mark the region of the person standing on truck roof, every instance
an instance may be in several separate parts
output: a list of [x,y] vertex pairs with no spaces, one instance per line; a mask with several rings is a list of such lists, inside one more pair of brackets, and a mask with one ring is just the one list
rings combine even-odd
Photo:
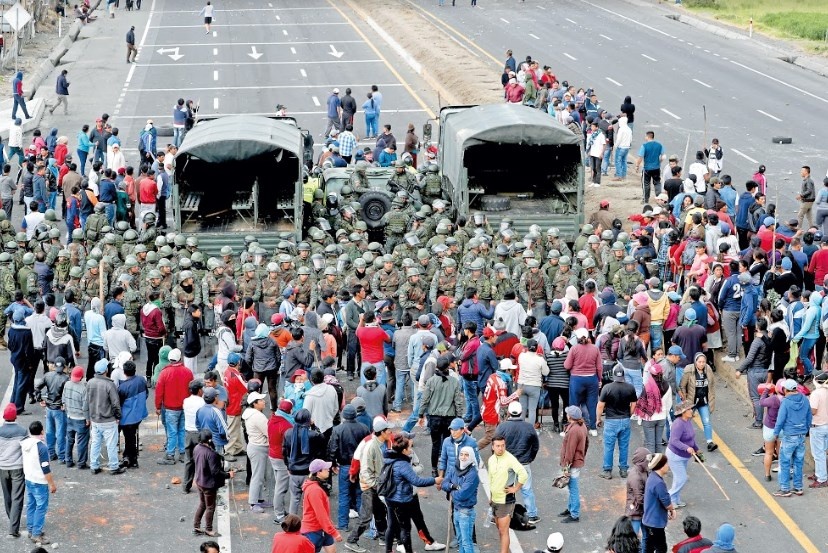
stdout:
[[345,94],[341,99],[342,116],[340,129],[344,129],[349,125],[353,125],[353,121],[357,108],[356,100],[352,97],[352,91],[349,87],[345,89]]
[[380,118],[383,99],[383,96],[381,92],[379,92],[377,85],[372,85],[371,90],[372,95],[374,102],[376,110],[376,124],[379,125]]
[[326,129],[322,136],[328,137],[331,133],[332,129],[341,130],[340,126],[342,117],[342,105],[339,96],[339,89],[335,87],[327,100],[327,115],[328,121]]

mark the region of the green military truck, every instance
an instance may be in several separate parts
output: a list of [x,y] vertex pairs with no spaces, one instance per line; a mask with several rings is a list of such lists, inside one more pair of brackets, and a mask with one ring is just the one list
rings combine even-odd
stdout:
[[496,226],[503,217],[511,217],[515,230],[525,233],[531,225],[538,224],[542,228],[559,227],[562,239],[573,240],[584,221],[584,168],[580,138],[544,112],[523,105],[501,104],[470,106],[448,106],[441,109],[439,116],[438,158],[445,192],[450,196],[459,214],[471,219],[477,213],[483,213],[492,225]]

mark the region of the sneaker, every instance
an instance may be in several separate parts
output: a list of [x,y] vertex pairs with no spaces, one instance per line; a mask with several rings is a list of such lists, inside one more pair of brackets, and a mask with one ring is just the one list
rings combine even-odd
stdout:
[[793,493],[798,496],[802,496],[804,493],[805,492],[801,489],[795,489],[794,488]]
[[354,543],[346,541],[344,544],[344,547],[349,550],[354,552],[355,553],[366,553],[366,549],[362,547],[357,543],[359,542]]
[[708,442],[707,445],[707,449],[709,453],[718,449],[718,445],[713,442]]
[[458,548],[459,546],[457,539],[455,538],[456,539],[452,539],[449,544],[449,548],[454,549]]
[[528,518],[528,523],[534,525],[536,525],[541,520],[539,516],[536,515]]
[[437,542],[433,542],[433,543],[425,545],[425,550],[428,551],[440,551],[445,549],[447,545]]
[[94,474],[96,475],[101,473],[102,471],[102,469],[100,468],[95,468],[93,469],[92,470],[92,474]]
[[30,538],[36,545],[40,546],[50,544],[51,542],[49,539],[44,536],[46,535],[42,535],[38,536],[33,536]]
[[570,515],[568,515],[568,516],[560,521],[562,523],[577,523],[579,522],[579,518],[575,518]]
[[359,518],[359,513],[355,510],[351,509],[350,511],[349,509],[349,515],[348,515],[350,519],[354,519]]
[[281,524],[284,520],[286,517],[285,513],[280,515],[276,515],[274,519],[274,523],[279,524]]
[[675,508],[678,509],[684,508],[688,505],[687,504],[683,502],[679,502],[674,505]]
[[821,482],[817,481],[815,481],[810,484],[809,483],[809,488],[824,488],[828,487],[828,481]]
[[753,451],[752,456],[756,456],[756,457],[760,456],[764,456],[765,453],[764,446],[762,446],[754,452]]
[[778,473],[779,471],[779,466],[778,464],[774,466],[773,466],[771,470],[774,473]]
[[118,468],[114,470],[110,470],[110,475],[118,475],[123,474],[126,472],[126,468],[119,466]]
[[590,429],[589,432],[590,436],[595,437],[597,437],[598,434],[596,429]]
[[610,479],[612,479],[612,472],[609,470],[603,470],[599,475],[599,477],[609,480]]
[[723,357],[722,356],[722,361],[732,363],[736,362],[738,358],[733,356],[727,355]]
[[628,470],[626,469],[620,469],[619,474],[621,478],[627,478],[628,474]]
[[773,495],[777,497],[791,497],[792,493],[790,490],[783,490],[781,489],[774,492],[773,491]]
[[405,553],[405,549],[404,545],[400,544],[398,546],[397,544],[396,551],[399,553]]
[[81,463],[77,465],[77,468],[80,470],[85,470],[89,468],[89,467],[87,464]]
[[272,502],[266,501],[259,501],[257,505],[265,509],[273,508],[274,506]]
[[386,545],[386,543],[384,535],[380,535],[378,538],[378,542],[381,547],[385,547]]
[[175,459],[171,457],[166,457],[163,459],[159,459],[156,464],[163,465],[175,465],[176,463]]
[[762,423],[758,422],[753,422],[749,428],[754,429],[760,429],[763,427]]
[[566,517],[570,516],[570,512],[569,509],[567,509],[557,515],[561,517]]
[[261,506],[257,504],[251,506],[250,511],[253,513],[262,514],[266,512],[266,510]]

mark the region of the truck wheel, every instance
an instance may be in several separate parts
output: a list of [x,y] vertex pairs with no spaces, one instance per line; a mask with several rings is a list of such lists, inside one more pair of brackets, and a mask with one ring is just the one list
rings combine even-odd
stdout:
[[772,137],[772,142],[778,144],[792,144],[792,139],[791,137],[787,137],[775,136],[776,137]]
[[172,126],[168,125],[165,125],[156,127],[157,136],[173,136],[174,132]]
[[383,217],[391,208],[391,200],[384,192],[374,191],[365,193],[360,196],[359,201],[362,207],[362,218],[369,229],[380,228],[380,222]]
[[492,212],[505,211],[511,208],[510,198],[499,195],[490,195],[481,197],[480,202],[480,207],[482,211]]

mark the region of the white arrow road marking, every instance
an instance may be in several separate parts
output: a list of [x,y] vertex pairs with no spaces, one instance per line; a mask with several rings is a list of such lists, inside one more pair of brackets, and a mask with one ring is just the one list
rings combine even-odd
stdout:
[[246,55],[250,56],[253,60],[257,60],[264,54],[257,52],[257,51],[255,46],[251,46],[251,52]]
[[337,50],[333,44],[331,44],[330,47],[331,51],[327,53],[337,58],[341,58],[343,56],[344,52],[338,51]]
[[174,48],[160,48],[157,52],[162,55],[167,54],[173,61],[177,61],[185,56],[179,53],[180,47],[176,47]]

